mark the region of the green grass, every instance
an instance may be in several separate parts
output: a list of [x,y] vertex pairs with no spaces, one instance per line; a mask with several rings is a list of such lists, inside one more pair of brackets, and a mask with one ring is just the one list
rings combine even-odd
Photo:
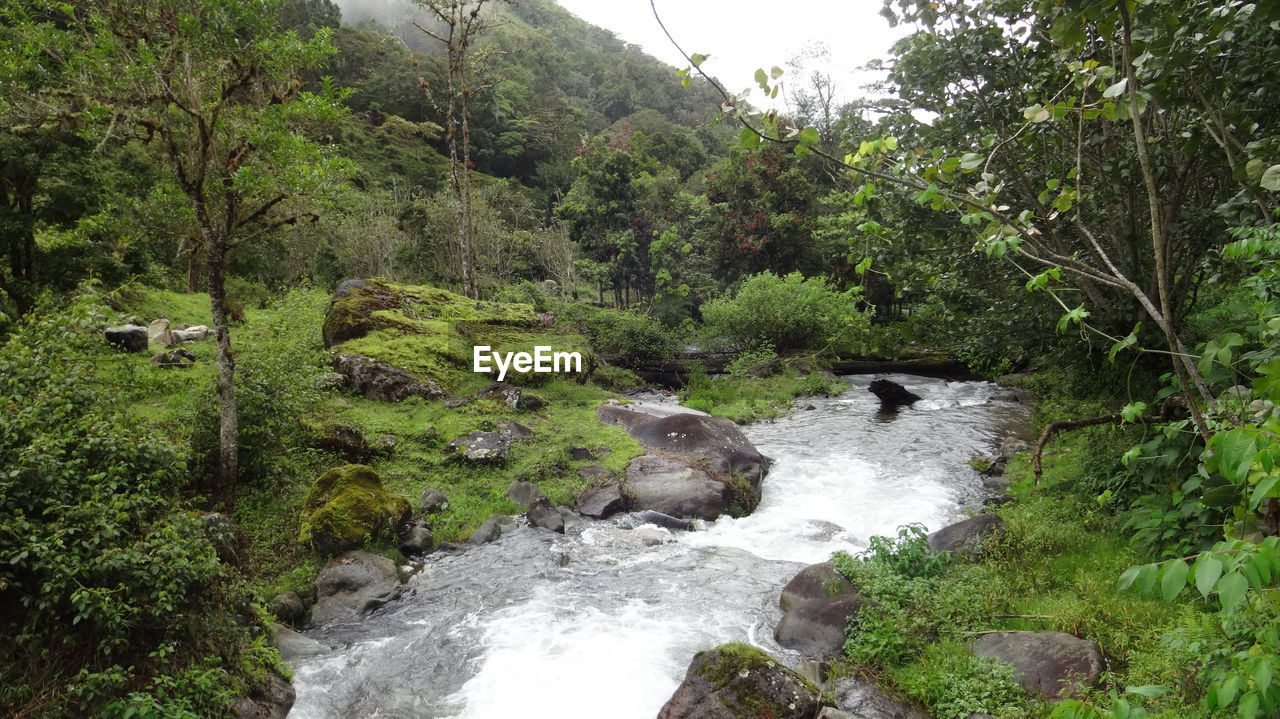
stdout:
[[842,380],[818,373],[804,374],[786,367],[782,372],[763,378],[740,377],[726,374],[712,377],[697,373],[689,379],[683,402],[687,407],[730,419],[741,424],[782,416],[790,412],[794,398],[818,394],[835,395],[849,388]]

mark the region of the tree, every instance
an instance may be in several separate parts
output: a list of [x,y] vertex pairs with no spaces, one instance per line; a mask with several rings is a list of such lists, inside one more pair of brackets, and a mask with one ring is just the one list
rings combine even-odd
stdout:
[[167,167],[194,214],[198,236],[188,250],[202,252],[218,352],[219,480],[225,489],[237,479],[238,429],[235,393],[235,367],[225,289],[228,253],[281,227],[312,217],[305,200],[330,190],[350,172],[350,164],[304,135],[341,117],[340,93],[329,91],[319,94],[301,92],[297,70],[316,66],[332,51],[327,30],[319,29],[309,41],[277,29],[279,2],[239,3],[216,0],[97,0],[75,6],[25,2],[28,37],[46,58],[53,57],[69,70],[66,85],[58,87],[18,86],[19,98],[51,114],[74,117],[99,131],[102,143],[136,140],[150,146]]

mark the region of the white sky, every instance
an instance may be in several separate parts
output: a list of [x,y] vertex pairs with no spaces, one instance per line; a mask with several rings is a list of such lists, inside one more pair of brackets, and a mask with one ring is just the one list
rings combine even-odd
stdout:
[[[893,42],[907,33],[905,27],[892,28],[879,13],[883,0],[654,0],[659,13],[675,40],[689,53],[702,53],[711,56],[702,67],[735,93],[754,85],[753,76],[756,68],[784,67],[790,58],[821,41],[830,49],[833,62],[827,70],[831,74],[841,99],[847,100],[867,94],[861,87],[874,77],[855,70],[874,58],[885,58]],[[648,0],[557,0],[561,6],[592,24],[611,30],[624,41],[641,46],[646,52],[679,68],[688,65],[668,42],[654,18]],[[761,98],[753,97],[753,103],[762,104]]]

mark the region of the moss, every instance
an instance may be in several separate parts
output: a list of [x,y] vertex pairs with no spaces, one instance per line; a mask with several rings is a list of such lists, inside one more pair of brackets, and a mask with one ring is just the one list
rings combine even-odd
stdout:
[[753,487],[749,481],[740,475],[735,474],[728,477],[726,481],[730,489],[731,497],[730,503],[726,511],[731,517],[740,518],[748,515],[756,509],[761,499],[761,492]]
[[385,490],[377,473],[367,465],[346,465],[329,470],[319,477],[303,505],[301,526],[299,537],[302,542],[313,542],[325,536],[360,545],[368,539],[388,536],[410,512],[409,500]]
[[[732,706],[726,705],[736,719],[760,719],[766,717],[782,717],[794,715],[794,708],[780,703],[761,692],[759,682],[749,677],[754,672],[779,666],[779,662],[759,648],[743,643],[730,643],[718,647],[712,651],[716,656],[715,660],[703,664],[697,671],[697,675],[709,682],[717,690],[733,687],[724,699],[732,701]],[[821,695],[820,690],[805,678],[793,673],[793,679],[815,695]]]

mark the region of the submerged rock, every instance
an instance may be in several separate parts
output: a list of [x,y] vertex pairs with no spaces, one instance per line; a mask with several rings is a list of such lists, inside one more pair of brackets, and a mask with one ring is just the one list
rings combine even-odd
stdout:
[[644,510],[633,515],[636,521],[642,524],[650,524],[667,529],[675,531],[693,531],[694,527],[693,523],[685,519],[675,517],[652,510]]
[[1070,696],[1078,696],[1097,682],[1105,668],[1102,653],[1097,643],[1060,632],[1007,631],[985,634],[969,645],[975,654],[996,659],[1013,666],[1019,682],[1030,695],[1047,700]]
[[908,406],[921,399],[921,397],[909,391],[902,385],[887,379],[880,378],[872,381],[867,389],[880,400],[882,408],[892,409],[904,406]]
[[489,543],[497,540],[506,532],[512,530],[517,526],[515,520],[508,516],[502,515],[491,515],[468,537],[467,542],[473,545]]
[[282,624],[274,623],[269,625],[272,632],[274,644],[281,655],[281,659],[288,663],[296,659],[317,655],[328,651],[329,647],[294,630]]
[[395,599],[402,589],[395,565],[389,558],[361,550],[346,553],[332,560],[321,569],[316,579],[317,601],[312,610],[311,620],[314,625],[322,625],[340,619],[351,619]]
[[1005,530],[1003,518],[993,514],[981,514],[974,517],[947,526],[928,535],[929,546],[935,551],[948,551],[959,557],[973,559],[980,556],[989,540]]
[[319,477],[303,505],[300,540],[309,543],[319,552],[326,554],[337,554],[360,546],[366,538],[391,534],[410,517],[410,506],[408,500],[383,488],[379,476],[368,465],[348,464],[330,470]]
[[695,655],[681,684],[659,713],[658,719],[737,719],[743,717],[781,719],[812,719],[823,706],[821,692],[812,684],[760,649],[744,644],[728,644]]

